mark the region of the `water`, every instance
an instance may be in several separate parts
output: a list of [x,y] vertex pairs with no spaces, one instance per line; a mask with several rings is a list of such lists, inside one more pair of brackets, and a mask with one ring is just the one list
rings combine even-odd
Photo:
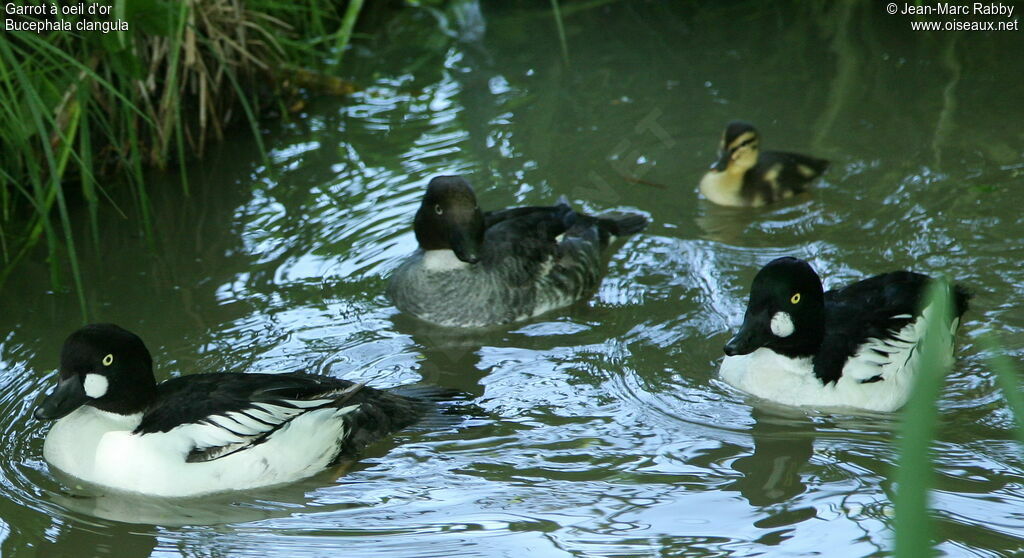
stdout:
[[[361,91],[347,99],[318,99],[290,122],[266,124],[266,156],[243,130],[190,169],[191,197],[183,197],[176,175],[152,177],[155,235],[150,250],[135,221],[103,208],[98,246],[91,243],[82,211],[79,239],[91,319],[116,322],[141,334],[155,355],[158,379],[199,372],[309,369],[382,387],[424,381],[465,391],[483,411],[458,430],[403,432],[370,448],[357,463],[289,486],[180,502],[101,494],[54,475],[40,456],[46,427],[29,419],[36,400],[51,387],[61,341],[81,321],[74,295],[52,292],[42,255],[22,266],[0,296],[0,411],[4,416],[0,466],[0,550],[6,555],[219,556],[336,556],[340,547],[357,556],[536,556],[653,554],[707,556],[883,555],[891,546],[895,418],[888,415],[839,415],[781,408],[751,401],[715,378],[722,346],[741,317],[749,283],[759,266],[784,253],[807,258],[831,286],[898,267],[952,275],[978,294],[959,336],[958,361],[942,393],[934,503],[942,552],[952,556],[1008,556],[1024,551],[1024,453],[1012,438],[1011,419],[977,339],[996,332],[1017,362],[1024,360],[1024,252],[1022,118],[1024,91],[1020,34],[912,34],[905,20],[869,3],[715,5],[622,2],[565,10],[570,65],[564,64],[549,10],[487,4],[480,18],[468,1],[434,13],[409,9],[346,58]],[[589,210],[634,209],[649,213],[654,224],[616,251],[600,289],[587,301],[512,327],[465,333],[437,331],[395,312],[383,295],[385,277],[414,246],[410,220],[429,177],[454,173],[469,175],[484,207],[548,203],[563,194]],[[721,128],[734,117],[758,124],[765,147],[803,151],[832,159],[834,165],[815,195],[754,212],[719,209],[696,200],[696,184],[713,157]]]

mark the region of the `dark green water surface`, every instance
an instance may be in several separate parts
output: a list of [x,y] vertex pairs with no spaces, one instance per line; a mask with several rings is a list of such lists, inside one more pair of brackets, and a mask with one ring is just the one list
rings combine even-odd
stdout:
[[[373,446],[344,476],[328,473],[292,485],[188,501],[164,501],[97,493],[56,477],[40,456],[47,427],[29,418],[37,399],[53,385],[60,343],[82,320],[74,294],[52,292],[43,257],[27,262],[0,293],[0,548],[5,556],[621,556],[632,555],[857,557],[886,554],[890,548],[897,416],[833,414],[780,408],[751,400],[715,379],[722,346],[742,315],[750,280],[761,265],[782,254],[808,258],[830,287],[897,267],[955,277],[978,295],[959,335],[958,360],[942,392],[934,505],[941,551],[951,556],[1009,556],[1024,552],[1024,455],[978,337],[994,331],[1024,371],[1024,34],[1004,33],[913,33],[906,16],[888,16],[877,3],[565,2],[566,65],[548,4],[485,3],[479,19],[473,2],[453,2],[445,10],[406,9],[371,38],[359,41],[344,58],[360,91],[346,99],[316,99],[288,122],[268,122],[260,146],[243,130],[189,169],[191,196],[183,196],[177,175],[152,175],[154,235],[151,249],[137,224],[108,207],[100,211],[100,244],[91,243],[84,210],[78,237],[91,320],[112,321],[140,333],[154,353],[158,379],[201,372],[310,369],[380,387],[423,381],[467,392],[483,412],[456,430],[404,432]],[[440,332],[397,313],[383,294],[386,277],[415,246],[410,221],[430,176],[467,174],[485,208],[549,203],[563,194],[587,210],[641,210],[654,220],[645,233],[622,242],[598,291],[587,301],[515,326],[473,333]],[[696,185],[715,154],[722,127],[733,118],[749,119],[763,131],[762,147],[802,151],[829,158],[834,164],[815,194],[762,210],[722,210],[697,199]]]

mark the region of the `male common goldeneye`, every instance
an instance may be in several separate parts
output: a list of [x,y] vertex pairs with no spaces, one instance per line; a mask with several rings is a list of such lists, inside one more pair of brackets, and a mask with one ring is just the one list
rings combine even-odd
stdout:
[[519,207],[487,212],[480,211],[473,189],[459,176],[440,176],[432,179],[415,217],[414,227],[419,249],[395,270],[389,281],[388,292],[397,307],[426,321],[443,326],[470,327],[502,324],[528,318],[572,303],[598,285],[602,266],[600,252],[616,237],[637,233],[646,226],[647,218],[637,214],[595,217],[575,212],[563,198],[558,205],[543,207]]
[[182,376],[156,384],[153,373],[151,354],[138,336],[113,324],[92,324],[71,333],[62,347],[58,386],[35,410],[36,419],[57,420],[44,440],[44,457],[52,466],[76,478],[111,488],[160,496],[189,496],[220,491],[245,489],[297,480],[311,475],[386,434],[411,425],[432,408],[425,400],[388,393],[345,380],[302,373],[272,374],[216,373]]
[[699,189],[707,199],[719,205],[744,207],[759,207],[804,192],[811,181],[823,174],[829,165],[829,161],[794,153],[767,151],[759,151],[759,134],[751,124],[735,120],[727,125],[720,144],[719,158],[701,180]]
[[[791,257],[783,257],[770,262],[754,278],[745,317],[740,330],[726,345],[720,375],[728,383],[755,396],[789,405],[804,406],[850,407],[876,411],[894,411],[907,402],[919,361],[919,343],[930,319],[940,319],[931,306],[922,309],[923,298],[932,280],[924,275],[907,271],[898,271],[875,276],[839,289],[824,292],[819,277],[807,262]],[[971,296],[961,286],[952,288],[952,310],[948,330],[949,358],[952,359],[953,337]]]

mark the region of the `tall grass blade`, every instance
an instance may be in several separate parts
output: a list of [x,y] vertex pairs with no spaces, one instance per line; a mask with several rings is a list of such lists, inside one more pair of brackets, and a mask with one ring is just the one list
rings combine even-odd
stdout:
[[337,34],[335,46],[336,59],[339,66],[346,48],[350,40],[355,24],[362,9],[363,4],[363,0],[350,0],[345,12],[342,22]]
[[[248,122],[264,166],[272,177],[275,174],[263,142],[262,135],[259,128],[259,122],[255,112],[247,99],[248,92],[244,89],[238,81],[234,71],[229,66],[225,66],[225,70],[224,75],[228,78],[238,97],[238,100],[242,107],[247,117]],[[216,50],[211,49],[222,63]]]
[[[92,174],[93,165],[92,154],[90,119],[86,117],[81,119],[81,129],[78,137],[80,146],[78,152],[81,156],[80,169],[80,179],[83,197],[87,205],[90,223],[90,232],[94,245],[99,245],[100,240],[98,221],[98,200],[95,187],[95,180]],[[82,111],[88,113],[88,95],[79,91],[79,103],[83,106]]]
[[569,61],[569,54],[566,35],[559,0],[551,0],[551,4],[560,43],[562,57],[564,62],[568,67]]
[[933,527],[928,506],[928,496],[935,480],[929,451],[937,433],[938,413],[937,403],[948,367],[948,341],[952,304],[951,290],[946,282],[939,280],[932,283],[925,298],[924,307],[934,311],[926,325],[925,333],[919,347],[919,368],[910,398],[904,410],[899,443],[899,464],[896,473],[897,492],[894,499],[895,509],[895,557],[900,558],[918,558],[935,555]]
[[1024,444],[1024,394],[1022,394],[1020,382],[1016,368],[992,337],[983,337],[982,342],[983,348],[992,355],[989,360],[990,365],[996,374],[997,380],[1006,400],[1007,404],[1013,415],[1016,427],[1016,436],[1020,442]]

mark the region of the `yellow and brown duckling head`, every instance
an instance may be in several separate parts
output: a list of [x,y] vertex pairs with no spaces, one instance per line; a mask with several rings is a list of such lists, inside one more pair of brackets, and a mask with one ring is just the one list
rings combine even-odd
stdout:
[[800,194],[806,190],[810,182],[822,174],[828,168],[828,161],[795,153],[760,150],[760,137],[753,125],[742,121],[733,121],[727,125],[720,144],[719,157],[700,181],[700,191],[710,201],[720,205],[738,207],[758,207]]
[[758,160],[760,139],[756,128],[749,123],[742,121],[731,121],[723,133],[719,148],[719,158],[712,164],[711,169],[718,172],[732,172],[743,173],[756,165]]

